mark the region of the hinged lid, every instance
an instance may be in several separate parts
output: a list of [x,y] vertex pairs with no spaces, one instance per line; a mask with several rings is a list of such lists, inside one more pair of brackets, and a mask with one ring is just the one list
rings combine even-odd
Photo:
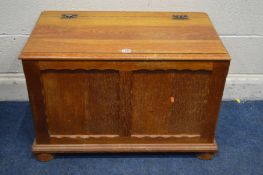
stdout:
[[94,59],[98,60],[103,59],[113,59],[126,60],[139,59],[143,60],[147,59],[162,60],[167,59],[171,60],[182,59],[189,59],[204,60],[211,59],[216,60],[229,59],[227,52],[212,25],[208,17],[205,13],[194,13],[152,12],[73,12],[50,11],[42,13],[20,57],[21,59]]

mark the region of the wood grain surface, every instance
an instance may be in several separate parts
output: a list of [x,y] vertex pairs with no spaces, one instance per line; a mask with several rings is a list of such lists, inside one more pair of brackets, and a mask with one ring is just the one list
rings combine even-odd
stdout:
[[[183,58],[194,59],[190,54],[219,54],[219,57],[210,57],[210,59],[229,59],[227,52],[219,38],[214,28],[207,15],[203,13],[190,13],[160,12],[156,13],[150,12],[86,12],[57,12],[43,12],[38,21],[23,51],[19,57],[23,59],[49,59],[49,60],[66,58],[69,59],[96,59],[108,59],[107,54],[112,54],[112,58],[116,54],[116,59],[122,60],[129,59],[136,59],[129,54],[145,54],[137,59],[154,59],[160,60],[166,58],[162,58],[162,54],[173,54],[168,59],[183,59],[176,54],[185,54]],[[173,19],[173,15],[188,15],[188,19],[184,20],[177,20]],[[65,19],[61,18],[63,14],[77,14],[76,18]],[[195,59],[201,60],[206,59],[201,56]],[[73,58],[71,54],[77,54]]]

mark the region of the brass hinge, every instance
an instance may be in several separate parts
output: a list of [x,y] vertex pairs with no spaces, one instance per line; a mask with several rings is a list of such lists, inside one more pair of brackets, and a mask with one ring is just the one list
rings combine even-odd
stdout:
[[61,17],[63,19],[73,19],[78,17],[78,15],[76,14],[62,14]]
[[189,19],[188,16],[189,15],[172,15],[172,19],[175,20],[185,20]]

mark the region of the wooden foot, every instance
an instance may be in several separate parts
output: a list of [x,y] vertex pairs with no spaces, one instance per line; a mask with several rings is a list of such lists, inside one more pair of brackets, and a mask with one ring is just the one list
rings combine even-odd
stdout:
[[35,155],[37,159],[38,160],[43,162],[47,162],[53,159],[54,158],[54,154],[46,153],[36,153]]
[[203,160],[212,160],[215,153],[206,152],[204,153],[200,153],[196,156],[200,159]]

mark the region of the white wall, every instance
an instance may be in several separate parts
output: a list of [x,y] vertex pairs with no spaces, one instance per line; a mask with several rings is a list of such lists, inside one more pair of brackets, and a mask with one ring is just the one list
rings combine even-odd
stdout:
[[2,0],[0,3],[0,100],[22,100],[27,99],[24,80],[20,61],[17,60],[18,55],[26,41],[41,11],[46,10],[82,10],[103,11],[105,10],[114,11],[202,11],[208,13],[232,58],[229,76],[227,80],[226,89],[224,95],[224,99],[232,99],[236,98],[247,99],[263,99],[263,0],[168,0],[77,0],[69,0],[65,1],[57,0],[47,0],[43,1],[37,0],[25,0],[21,1],[15,0],[10,0],[6,1]]

